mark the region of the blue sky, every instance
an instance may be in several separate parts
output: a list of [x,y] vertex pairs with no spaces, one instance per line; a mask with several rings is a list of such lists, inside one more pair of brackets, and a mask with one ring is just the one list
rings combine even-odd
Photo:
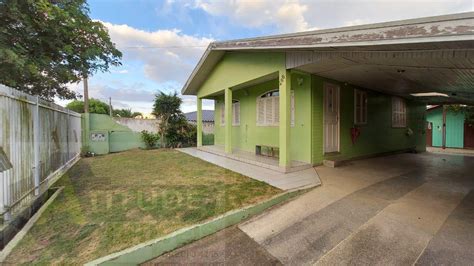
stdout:
[[[126,108],[150,114],[154,95],[158,91],[170,92],[179,91],[208,44],[213,41],[336,27],[463,12],[473,11],[473,0],[390,0],[365,1],[355,0],[235,0],[198,0],[194,1],[180,0],[146,1],[142,0],[89,0],[90,15],[92,19],[99,20],[105,24],[113,41],[124,55],[121,67],[114,68],[108,73],[98,73],[89,79],[90,96],[104,100],[111,97],[114,108]],[[196,110],[195,97],[183,95],[183,111],[187,112]],[[70,84],[73,90],[82,92],[82,84]],[[213,103],[209,101],[204,103],[204,109],[213,109]]]

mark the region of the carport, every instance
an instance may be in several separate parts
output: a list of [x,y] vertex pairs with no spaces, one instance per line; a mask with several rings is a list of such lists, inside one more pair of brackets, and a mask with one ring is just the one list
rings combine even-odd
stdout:
[[[156,261],[183,263],[191,253],[202,262],[238,262],[245,259],[258,257],[269,264],[279,263],[299,265],[316,264],[326,265],[353,264],[361,265],[452,264],[468,265],[473,263],[474,221],[474,156],[437,154],[427,152],[418,154],[407,153],[348,162],[336,168],[321,166],[315,167],[322,181],[321,186],[288,203],[273,209],[235,228],[229,229],[229,233],[213,236],[178,250]],[[185,87],[197,87],[227,51],[285,51],[286,68],[345,82],[390,95],[396,95],[428,104],[474,104],[474,12],[459,14],[282,35],[213,43],[207,51]],[[208,257],[235,245],[244,246],[237,252],[224,253],[221,257]],[[235,244],[232,239],[239,239]]]
[[286,68],[300,70],[331,79],[343,81],[373,90],[415,99],[432,104],[459,103],[474,104],[474,12],[460,14],[432,17],[333,29],[257,38],[214,43],[204,57],[210,56],[211,61],[217,62],[222,54],[217,51],[242,50],[247,51],[251,50],[286,51]]

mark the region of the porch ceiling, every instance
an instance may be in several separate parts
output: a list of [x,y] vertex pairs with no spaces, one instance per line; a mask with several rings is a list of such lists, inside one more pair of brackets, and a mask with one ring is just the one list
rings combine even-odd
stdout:
[[[421,45],[389,45],[383,46],[345,49],[342,47],[324,51],[319,50],[292,52],[287,53],[287,68],[293,68],[311,73],[316,75],[349,83],[362,87],[382,92],[401,96],[432,104],[451,103],[459,103],[474,104],[474,42],[463,42],[432,43]],[[448,94],[450,97],[413,97],[410,93],[435,92]]]

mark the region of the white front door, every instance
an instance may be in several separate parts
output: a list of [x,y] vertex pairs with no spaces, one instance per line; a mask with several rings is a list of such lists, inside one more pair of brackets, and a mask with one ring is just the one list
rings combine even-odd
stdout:
[[324,153],[339,152],[339,136],[340,132],[339,127],[339,117],[340,90],[339,86],[329,83],[324,83],[324,130],[323,134],[324,140]]

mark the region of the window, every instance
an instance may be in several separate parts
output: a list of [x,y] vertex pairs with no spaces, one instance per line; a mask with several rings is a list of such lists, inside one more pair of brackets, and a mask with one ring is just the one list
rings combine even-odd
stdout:
[[406,115],[407,117],[406,110],[406,105],[405,100],[399,97],[393,97],[392,100],[392,127],[401,128],[406,127]]
[[[233,100],[232,107],[232,125],[237,126],[241,125],[240,124],[240,102],[236,100]],[[225,104],[223,101],[222,104],[220,106],[221,127],[225,125]]]
[[359,90],[355,89],[357,90],[354,90],[354,123],[358,125],[367,124],[367,92]]
[[241,125],[240,124],[240,102],[238,101],[234,101],[232,105],[232,114],[233,118],[232,125],[237,126]]
[[[279,126],[279,90],[275,90],[266,93],[262,95],[257,98],[257,126]],[[295,114],[294,116],[295,111],[294,92],[292,89],[291,94],[291,126],[294,126]]]

